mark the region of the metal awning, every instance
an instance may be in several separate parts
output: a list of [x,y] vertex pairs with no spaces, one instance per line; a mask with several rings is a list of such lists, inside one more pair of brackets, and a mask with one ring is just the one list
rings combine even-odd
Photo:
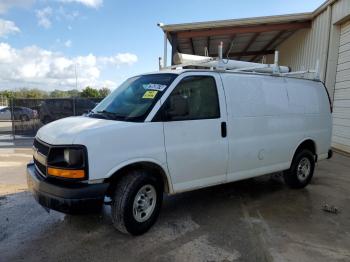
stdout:
[[160,25],[172,47],[172,55],[176,52],[205,56],[206,54],[212,57],[218,56],[217,52],[219,43],[223,42],[224,57],[225,56],[231,59],[246,61],[257,62],[265,55],[273,54],[276,48],[293,34],[299,30],[311,27],[312,13],[297,14],[243,19],[241,19],[182,24],[168,25]]

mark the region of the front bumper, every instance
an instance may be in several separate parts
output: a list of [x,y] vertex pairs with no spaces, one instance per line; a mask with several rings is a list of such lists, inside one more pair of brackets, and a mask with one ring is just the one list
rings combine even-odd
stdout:
[[37,173],[37,172],[33,163],[27,165],[27,182],[29,190],[33,193],[34,197],[40,205],[46,208],[70,214],[75,214],[96,212],[100,210],[103,204],[105,194],[109,185],[108,183],[92,184],[79,183],[73,184],[74,183],[67,184],[50,181]]

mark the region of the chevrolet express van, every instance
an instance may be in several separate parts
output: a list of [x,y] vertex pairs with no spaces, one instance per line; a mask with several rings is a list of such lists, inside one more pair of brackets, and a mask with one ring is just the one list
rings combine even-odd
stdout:
[[34,161],[27,166],[28,185],[38,202],[46,208],[68,213],[77,213],[100,210],[106,199],[110,198],[113,224],[118,230],[135,235],[143,234],[155,223],[161,208],[163,193],[173,194],[283,171],[284,180],[291,188],[304,188],[313,177],[316,162],[331,157],[331,133],[332,121],[330,101],[325,87],[321,82],[287,77],[249,73],[237,73],[209,70],[170,70],[131,77],[100,103],[86,116],[70,117],[50,123],[39,130],[34,141]]

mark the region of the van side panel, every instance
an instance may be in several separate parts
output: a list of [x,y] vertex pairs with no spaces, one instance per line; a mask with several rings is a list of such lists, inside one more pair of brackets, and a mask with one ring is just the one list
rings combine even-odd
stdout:
[[291,128],[299,123],[292,123],[288,117],[288,98],[284,79],[277,77],[270,77],[254,75],[222,74],[222,80],[224,84],[228,108],[228,133],[230,156],[228,171],[228,181],[234,181],[289,168],[289,151],[290,145],[295,143],[296,138],[290,135]]
[[[316,145],[316,152],[319,160],[323,159],[328,155],[328,151],[331,147],[332,119],[329,101],[327,93],[321,82],[301,80],[302,79],[296,79],[288,78],[286,87],[289,99],[290,117],[303,120],[303,124],[302,126],[304,134],[304,140],[309,139],[313,140]],[[293,157],[294,151],[291,151],[291,157]]]
[[[328,151],[330,144],[330,114],[327,110],[327,97],[322,94],[325,88],[319,88],[320,83],[302,80],[299,82],[289,78],[253,75],[223,73],[221,75],[225,90],[228,110],[228,134],[230,157],[229,155],[228,181],[233,181],[284,170],[289,168],[296,149],[307,138],[314,140],[318,149],[323,153]],[[296,86],[298,90],[292,88]]]

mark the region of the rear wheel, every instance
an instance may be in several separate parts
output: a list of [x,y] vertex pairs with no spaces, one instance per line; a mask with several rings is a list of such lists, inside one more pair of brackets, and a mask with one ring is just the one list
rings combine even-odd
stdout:
[[156,222],[159,214],[163,197],[163,184],[156,177],[141,170],[134,170],[136,171],[131,171],[124,175],[116,186],[112,199],[112,220],[115,228],[124,233],[129,233],[133,235],[140,235],[148,231],[152,225]]
[[315,165],[315,159],[314,154],[308,150],[304,149],[298,152],[297,152],[293,159],[292,164],[290,169],[284,172],[284,179],[287,185],[292,188],[303,188],[308,185],[311,180],[313,176]]

